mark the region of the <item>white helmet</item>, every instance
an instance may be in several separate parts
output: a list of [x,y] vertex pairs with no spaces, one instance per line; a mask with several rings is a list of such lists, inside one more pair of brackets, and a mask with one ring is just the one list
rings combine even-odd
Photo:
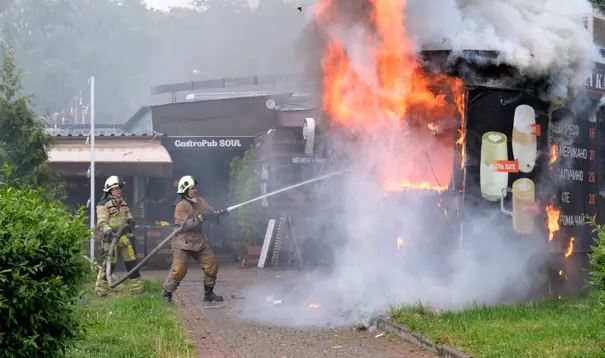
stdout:
[[195,179],[191,176],[189,175],[185,175],[179,180],[177,190],[177,194],[185,194],[187,190],[188,189],[192,186],[196,185],[197,183]]
[[109,192],[112,188],[119,187],[123,187],[125,183],[120,181],[118,176],[109,176],[105,182],[103,190],[105,192]]

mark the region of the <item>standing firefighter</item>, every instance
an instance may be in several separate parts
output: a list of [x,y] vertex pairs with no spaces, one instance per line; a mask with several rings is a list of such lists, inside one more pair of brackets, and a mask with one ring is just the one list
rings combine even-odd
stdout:
[[[106,181],[103,188],[104,194],[97,206],[97,232],[101,235],[103,242],[103,250],[104,254],[108,254],[111,242],[119,232],[120,237],[117,240],[115,248],[112,256],[106,259],[111,261],[112,272],[118,258],[118,254],[122,259],[127,272],[135,267],[137,263],[136,256],[132,240],[134,239],[133,233],[135,224],[134,220],[126,203],[122,198],[122,188],[124,184],[117,176],[110,176]],[[109,292],[109,288],[106,276],[105,267],[103,267],[97,278],[95,290],[98,296],[106,296]],[[132,274],[127,286],[132,294],[137,294],[142,293],[144,289],[142,280],[138,271]]]
[[218,267],[216,258],[202,230],[202,223],[210,221],[219,222],[219,216],[228,214],[226,210],[215,211],[198,193],[195,179],[188,175],[182,177],[178,183],[177,193],[179,197],[175,205],[174,213],[175,225],[179,227],[184,231],[174,237],[172,242],[173,258],[171,270],[163,283],[164,291],[163,296],[168,303],[172,303],[172,294],[186,275],[188,258],[192,257],[201,264],[201,268],[204,274],[204,283],[205,293],[203,302],[222,301],[224,297],[214,294],[213,290],[217,277]]

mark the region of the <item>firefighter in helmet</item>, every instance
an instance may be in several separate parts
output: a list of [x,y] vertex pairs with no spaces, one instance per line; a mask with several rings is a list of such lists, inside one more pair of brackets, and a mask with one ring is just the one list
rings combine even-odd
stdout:
[[213,291],[217,278],[218,266],[216,258],[202,230],[202,224],[206,222],[213,222],[218,223],[220,216],[228,214],[227,210],[223,209],[216,211],[198,194],[197,182],[192,176],[186,175],[181,178],[178,183],[177,193],[179,196],[175,204],[174,213],[175,225],[183,230],[172,239],[173,260],[171,269],[163,284],[164,290],[163,296],[168,303],[172,303],[172,294],[186,275],[188,258],[192,257],[200,264],[204,275],[204,284],[205,292],[203,302],[223,301],[223,297],[215,294]]
[[[125,201],[122,197],[122,188],[124,185],[117,176],[110,176],[105,182],[103,189],[104,193],[100,201],[97,206],[97,232],[101,237],[103,244],[103,251],[106,255],[109,250],[111,242],[120,230],[120,236],[117,241],[112,257],[106,259],[111,260],[112,272],[119,255],[122,259],[127,272],[136,267],[137,261],[133,243],[135,222]],[[103,297],[109,293],[109,289],[104,266],[99,273],[95,287],[96,294]],[[143,281],[138,271],[131,275],[130,279],[127,284],[130,292],[134,294],[142,293],[144,290]]]

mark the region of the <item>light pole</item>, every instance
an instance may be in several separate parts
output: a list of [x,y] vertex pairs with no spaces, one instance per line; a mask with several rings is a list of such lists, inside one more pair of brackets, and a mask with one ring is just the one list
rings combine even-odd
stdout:
[[90,158],[91,158],[89,174],[90,174],[90,228],[91,232],[90,245],[90,256],[92,260],[95,256],[94,238],[95,218],[95,77],[91,76],[89,81],[90,87],[90,104],[91,108],[90,121]]

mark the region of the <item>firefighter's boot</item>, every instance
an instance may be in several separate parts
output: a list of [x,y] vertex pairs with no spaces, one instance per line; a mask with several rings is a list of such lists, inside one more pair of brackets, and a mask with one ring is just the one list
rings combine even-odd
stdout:
[[[128,281],[127,285],[128,289],[131,294],[140,294],[144,292],[144,284],[139,272],[140,271],[136,271],[136,272],[132,274],[130,279]],[[124,262],[127,272],[131,271],[137,264],[136,260]]]
[[162,296],[165,302],[169,304],[172,304],[172,293],[165,290],[164,289]]
[[141,277],[137,277],[139,278],[130,279],[128,283],[128,288],[130,293],[135,295],[140,294],[144,292],[144,285],[143,281]]
[[205,290],[205,294],[203,300],[205,302],[218,302],[223,301],[223,297],[218,295],[214,294],[213,289],[214,287],[206,285],[204,285]]

